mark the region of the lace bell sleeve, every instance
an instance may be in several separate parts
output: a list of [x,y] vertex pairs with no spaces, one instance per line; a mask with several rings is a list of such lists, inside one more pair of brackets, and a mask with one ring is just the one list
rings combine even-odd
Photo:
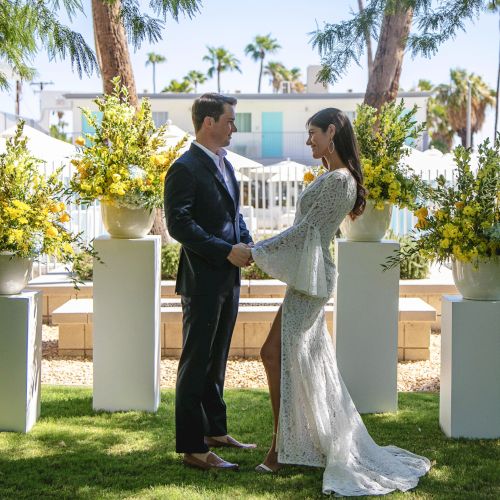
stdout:
[[325,270],[325,257],[323,253],[321,233],[326,226],[331,226],[334,218],[342,220],[352,207],[348,207],[347,186],[347,177],[331,172],[324,181],[316,198],[309,210],[299,222],[281,233],[269,239],[258,242],[252,250],[252,256],[258,266],[271,276],[286,283],[291,287],[308,295],[328,298],[328,293]]

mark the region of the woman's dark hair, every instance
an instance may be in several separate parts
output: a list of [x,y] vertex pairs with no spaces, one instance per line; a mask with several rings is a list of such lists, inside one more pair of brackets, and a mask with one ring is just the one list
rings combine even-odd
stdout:
[[366,202],[366,190],[363,186],[363,175],[359,155],[359,151],[355,135],[350,121],[346,115],[340,110],[336,108],[326,108],[314,114],[307,122],[307,126],[311,125],[319,128],[325,133],[331,123],[335,126],[335,134],[333,140],[336,151],[343,163],[350,171],[357,183],[357,195],[355,203],[350,215],[352,219],[362,214],[365,208]]
[[192,119],[194,126],[196,132],[200,130],[206,116],[213,117],[217,122],[224,111],[224,105],[227,104],[234,106],[238,103],[236,98],[215,93],[205,93],[195,100],[192,107]]

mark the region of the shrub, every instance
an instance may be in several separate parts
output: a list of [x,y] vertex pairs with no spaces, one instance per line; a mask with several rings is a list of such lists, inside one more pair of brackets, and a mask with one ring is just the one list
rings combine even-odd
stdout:
[[178,243],[170,243],[163,246],[161,252],[161,280],[176,279],[177,272],[180,256],[180,251],[181,245]]
[[[429,260],[418,253],[414,253],[407,259],[400,261],[400,279],[406,280],[407,279],[424,279],[428,277],[429,273]],[[404,251],[412,245],[412,240],[409,235],[403,236],[399,236],[389,230],[386,236],[387,238],[396,240],[400,243],[401,251],[407,253]]]
[[79,253],[75,256],[72,268],[72,271],[76,276],[79,281],[93,281],[93,256],[83,252]]

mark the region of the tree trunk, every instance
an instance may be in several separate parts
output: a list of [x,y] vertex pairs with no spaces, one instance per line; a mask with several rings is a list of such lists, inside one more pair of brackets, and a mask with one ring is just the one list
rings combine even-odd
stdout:
[[92,8],[95,40],[103,83],[104,93],[109,94],[113,92],[113,85],[111,80],[116,76],[120,76],[122,85],[126,86],[129,92],[130,99],[130,103],[138,108],[138,99],[125,30],[119,16],[121,4],[120,0],[110,3],[99,0],[92,0]]
[[[113,3],[106,3],[101,0],[92,0],[92,9],[96,52],[103,81],[103,89],[106,94],[112,93],[113,89],[112,79],[117,76],[121,76],[121,83],[127,87],[131,104],[137,108],[139,104],[125,29],[119,17],[121,2],[117,0]],[[151,234],[160,235],[163,243],[168,242],[169,238],[161,208],[157,210]]]
[[221,72],[218,68],[217,73],[217,84],[218,92],[220,95],[221,90],[220,83],[220,74]]
[[[497,73],[496,97],[495,116],[494,132],[493,139],[494,140],[496,136],[498,129],[499,104],[500,96],[500,36],[499,38],[499,55]],[[499,18],[499,35],[500,33],[500,17]],[[500,16],[500,11],[499,10],[499,14]]]
[[261,91],[261,82],[263,70],[263,64],[264,58],[261,58],[260,67],[258,83],[258,91],[259,95]]
[[365,95],[364,103],[380,109],[383,104],[395,100],[397,96],[406,42],[410,30],[413,14],[413,9],[401,5],[402,2],[393,2],[394,8],[386,12],[383,20],[372,72],[369,79]]
[[164,213],[163,208],[157,208],[155,218],[150,234],[157,235],[161,235],[161,244],[164,245],[171,242],[172,240],[166,228]]
[[[373,63],[372,46],[370,30],[366,29],[364,34],[367,52],[368,77],[370,79],[373,69]],[[358,0],[359,11],[363,13],[364,7],[363,0]]]
[[18,118],[20,115],[20,104],[22,89],[22,83],[20,80],[16,80],[16,92],[15,109],[15,113]]

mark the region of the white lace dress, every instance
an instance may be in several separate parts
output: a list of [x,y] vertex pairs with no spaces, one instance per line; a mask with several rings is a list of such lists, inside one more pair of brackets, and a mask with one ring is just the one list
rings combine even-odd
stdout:
[[258,243],[252,253],[257,265],[274,277],[288,284],[282,308],[281,353],[281,398],[278,431],[278,458],[280,463],[325,467],[322,492],[345,496],[382,495],[397,489],[405,491],[417,486],[418,479],[430,469],[430,460],[394,446],[379,447],[370,436],[339,374],[333,344],[326,326],[324,306],[334,290],[336,270],[329,251],[329,246],[340,223],[353,207],[356,196],[356,182],[347,169],[339,169],[321,176],[305,189],[299,199],[294,225],[277,236]]

